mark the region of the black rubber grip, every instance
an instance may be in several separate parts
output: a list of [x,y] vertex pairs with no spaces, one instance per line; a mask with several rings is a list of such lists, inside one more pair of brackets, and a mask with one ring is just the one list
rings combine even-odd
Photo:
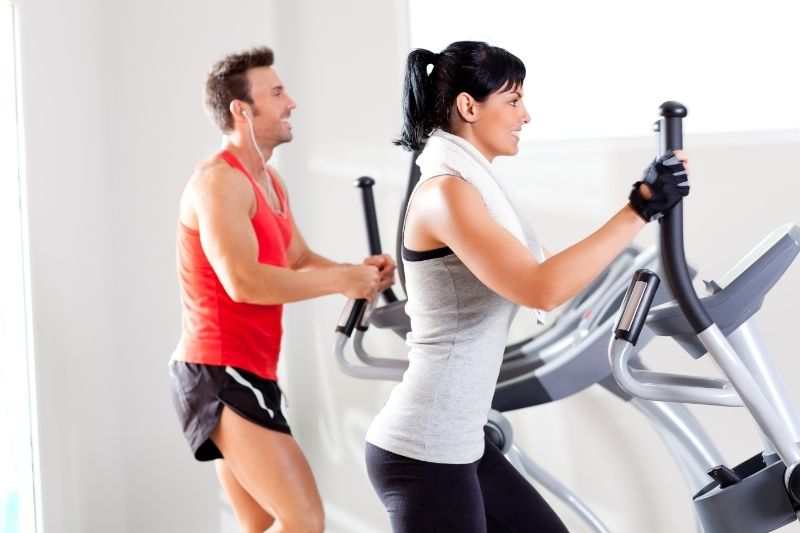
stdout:
[[366,176],[356,179],[355,186],[361,189],[364,215],[367,232],[368,244],[371,255],[380,255],[382,250],[373,192],[373,187],[375,183],[374,179]]
[[615,328],[615,338],[625,340],[634,345],[638,342],[638,338],[644,325],[651,306],[660,284],[660,279],[656,273],[646,269],[640,269],[635,272],[623,300],[622,311]]
[[662,264],[667,282],[681,309],[696,333],[701,333],[710,327],[713,322],[697,295],[693,286],[686,261],[685,254],[683,228],[683,206],[681,201],[660,220],[661,227],[660,232],[661,254]]
[[[335,331],[344,334],[349,338],[356,327],[361,321],[363,315],[367,307],[367,299],[360,299],[358,300],[352,301],[352,307],[346,319],[343,323],[338,324]],[[348,306],[351,304],[348,301]]]
[[[667,282],[680,306],[696,333],[704,332],[713,322],[700,301],[694,289],[685,256],[683,224],[683,201],[680,201],[660,219],[660,236],[662,264]],[[663,103],[660,108],[661,116],[659,134],[661,140],[659,144],[662,151],[671,151],[683,148],[683,136],[682,119],[688,115],[687,107],[677,102],[669,101]]]
[[[362,176],[356,180],[354,185],[361,189],[364,215],[367,232],[367,236],[370,255],[378,255],[382,254],[382,248],[381,241],[377,219],[376,208],[374,199],[373,188],[375,184],[375,180],[367,176]],[[397,297],[390,287],[381,292],[385,302],[390,303],[397,301]]]
[[682,122],[683,118],[687,116],[688,112],[686,107],[678,102],[672,101],[666,101],[660,107],[660,112],[661,118],[657,129],[659,133],[659,157],[668,151],[679,150],[683,148],[683,133]]

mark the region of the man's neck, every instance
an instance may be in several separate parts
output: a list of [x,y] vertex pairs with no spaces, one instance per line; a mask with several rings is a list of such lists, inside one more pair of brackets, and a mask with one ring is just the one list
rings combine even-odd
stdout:
[[264,171],[264,166],[268,162],[272,155],[272,149],[268,148],[260,147],[262,155],[266,158],[263,162],[249,139],[245,139],[236,133],[226,136],[223,146],[224,149],[232,153],[250,172],[254,176],[261,176]]

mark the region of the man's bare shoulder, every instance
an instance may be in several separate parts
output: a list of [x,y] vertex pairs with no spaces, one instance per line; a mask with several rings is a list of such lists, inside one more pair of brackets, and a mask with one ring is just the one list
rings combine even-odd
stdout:
[[247,179],[241,172],[233,168],[224,161],[218,158],[213,158],[197,164],[187,186],[194,194],[206,194],[210,193],[215,196],[222,195],[227,196],[232,195],[236,196],[240,195],[251,196],[252,192]]
[[187,183],[180,201],[180,221],[188,228],[198,230],[198,215],[203,216],[216,212],[249,212],[254,204],[254,195],[246,177],[223,161],[217,158],[213,158],[202,162],[197,165]]

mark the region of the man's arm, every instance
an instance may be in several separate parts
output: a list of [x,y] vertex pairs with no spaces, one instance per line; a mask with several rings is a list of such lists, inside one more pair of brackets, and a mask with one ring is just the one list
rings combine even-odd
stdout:
[[305,271],[342,266],[344,265],[324,257],[312,251],[308,246],[292,216],[292,235],[289,247],[287,251],[287,258],[290,268],[299,271]]
[[[345,266],[348,264],[337,263],[314,252],[309,248],[296,225],[292,219],[292,240],[287,255],[290,268],[299,271],[315,271]],[[375,266],[380,272],[378,291],[382,291],[394,285],[394,276],[396,265],[390,256],[386,255],[368,256],[362,264]]]
[[540,263],[530,250],[492,217],[478,191],[466,181],[457,176],[440,176],[424,184],[415,197],[416,221],[437,241],[450,248],[476,277],[485,285],[501,296],[520,305],[543,310],[551,310],[573,297],[591,282],[627,245],[646,224],[629,206],[624,207],[604,225],[587,238]]
[[352,266],[340,265],[320,270],[300,271],[258,263],[258,243],[249,218],[253,192],[247,180],[236,171],[218,166],[206,170],[192,180],[192,202],[197,218],[203,250],[226,291],[233,300],[238,302],[265,305],[287,303],[340,292],[350,297],[365,297],[373,295],[380,278],[376,267],[365,265]]
[[[287,260],[291,269],[299,271],[309,271],[339,267],[349,265],[348,263],[338,263],[319,254],[310,249],[295,222],[291,216],[292,230],[292,235],[289,247],[287,251]],[[391,257],[387,255],[369,256],[362,263],[374,266],[380,270],[379,292],[393,285],[396,266]],[[277,171],[271,165],[268,170],[277,180],[288,203],[288,193],[282,179]]]

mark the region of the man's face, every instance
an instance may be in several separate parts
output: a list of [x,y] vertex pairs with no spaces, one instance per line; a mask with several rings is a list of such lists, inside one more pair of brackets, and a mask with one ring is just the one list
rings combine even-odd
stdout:
[[248,70],[247,75],[250,86],[250,95],[253,102],[253,125],[258,143],[263,146],[274,147],[292,140],[292,129],[289,119],[292,111],[297,106],[286,90],[273,67],[259,67]]

